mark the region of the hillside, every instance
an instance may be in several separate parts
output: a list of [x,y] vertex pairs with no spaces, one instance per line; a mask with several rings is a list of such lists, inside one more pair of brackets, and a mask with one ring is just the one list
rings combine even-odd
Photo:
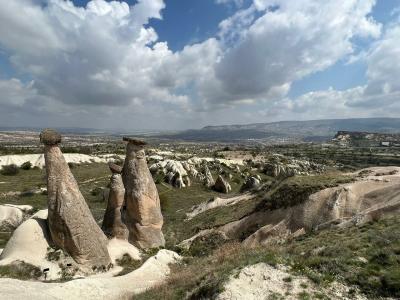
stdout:
[[355,131],[385,133],[396,133],[400,132],[400,118],[360,118],[358,119],[333,119],[321,120],[299,121],[286,121],[267,123],[258,123],[242,125],[207,126],[198,130],[187,130],[179,133],[168,135],[163,135],[164,138],[175,139],[199,141],[233,141],[253,139],[264,140],[272,142],[278,142],[330,140],[338,131]]
[[349,146],[400,146],[400,134],[390,133],[355,132],[351,131],[340,131],[334,136],[336,137],[332,140],[340,145]]

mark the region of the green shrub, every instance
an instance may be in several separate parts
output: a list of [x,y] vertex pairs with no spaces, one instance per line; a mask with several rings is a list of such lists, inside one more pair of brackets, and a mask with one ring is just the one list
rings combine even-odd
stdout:
[[1,174],[7,176],[13,176],[18,174],[19,172],[19,168],[14,164],[9,164],[11,165],[6,165],[2,167]]
[[116,264],[119,266],[123,267],[123,270],[117,274],[119,275],[117,276],[121,276],[129,273],[135,270],[141,266],[142,265],[142,261],[140,260],[134,260],[130,255],[126,254],[125,253],[122,257],[122,258],[116,260]]
[[26,280],[33,279],[37,279],[41,277],[43,273],[42,272],[39,268],[30,264],[23,262],[16,262],[9,265],[0,266],[0,277],[14,278],[17,279]]
[[20,168],[24,170],[30,170],[32,167],[32,163],[29,161],[27,161],[23,163]]
[[214,232],[207,235],[196,238],[192,243],[189,249],[188,254],[192,256],[197,256],[197,257],[210,255],[214,250],[218,248],[226,242],[226,238],[220,233],[216,232]]

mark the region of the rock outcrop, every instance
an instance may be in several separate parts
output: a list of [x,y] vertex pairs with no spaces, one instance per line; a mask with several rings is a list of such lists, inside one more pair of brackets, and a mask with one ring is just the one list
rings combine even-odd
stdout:
[[260,180],[257,178],[253,176],[249,176],[251,177],[248,177],[243,185],[242,185],[241,189],[242,193],[243,191],[247,191],[255,189],[259,187],[260,185]]
[[167,159],[169,160],[160,161],[151,165],[149,168],[150,171],[153,175],[160,174],[164,175],[164,180],[169,184],[176,188],[182,188],[190,186],[191,182],[188,175],[188,170],[193,175],[197,172],[191,164],[190,166],[187,162],[183,162]]
[[49,283],[29,281],[22,281],[17,279],[1,278],[0,283],[1,299],[14,300],[26,299],[35,300],[86,299],[107,300],[116,299],[128,299],[133,297],[133,296],[153,287],[159,286],[166,281],[170,272],[170,265],[178,262],[182,258],[173,251],[162,249],[155,256],[151,257],[139,268],[123,276],[107,277],[94,276],[65,282],[55,282]]
[[272,242],[297,236],[315,230],[332,227],[345,227],[364,224],[370,221],[377,220],[383,217],[397,215],[400,211],[400,167],[377,167],[362,170],[354,175],[358,175],[357,181],[340,185],[336,187],[327,188],[310,195],[306,201],[297,205],[270,210],[259,210],[241,219],[222,226],[217,229],[224,232],[228,237],[234,239],[243,238],[243,234],[248,236],[243,242],[249,246],[260,245],[266,245]]
[[144,148],[145,142],[125,137],[123,141],[127,141],[126,156],[122,172],[123,181],[125,188],[126,222],[129,232],[129,241],[133,244],[141,248],[153,248],[163,246],[165,242],[161,229],[163,224],[163,219],[160,206],[160,201],[156,187],[147,165]]
[[208,187],[210,187],[214,186],[215,182],[209,169],[207,165],[205,163],[204,168],[204,185]]
[[297,175],[303,175],[316,174],[321,173],[325,171],[325,166],[312,162],[306,160],[290,159],[281,157],[276,155],[272,160],[266,163],[263,167],[263,172],[267,175],[273,177],[278,177],[282,178],[291,177]]
[[220,175],[219,175],[213,187],[214,190],[218,192],[227,194],[228,193],[231,191],[231,187],[229,183]]
[[124,200],[125,190],[123,183],[121,173],[123,168],[110,162],[109,167],[113,175],[110,178],[110,189],[108,195],[108,201],[106,211],[103,220],[102,229],[108,238],[115,238],[127,240],[128,238],[128,230],[126,226],[122,220],[122,212]]
[[46,129],[40,135],[40,140],[45,146],[45,158],[47,178],[48,204],[48,225],[52,240],[55,245],[65,251],[78,263],[93,268],[98,268],[105,269],[110,263],[110,258],[107,249],[107,239],[95,221],[79,189],[76,181],[68,166],[58,145],[61,141],[61,135],[52,130]]
[[32,210],[32,206],[26,205],[18,205],[7,204],[3,205],[0,205],[0,230],[2,231],[6,231],[13,230],[19,226],[24,220],[25,217],[27,213]]

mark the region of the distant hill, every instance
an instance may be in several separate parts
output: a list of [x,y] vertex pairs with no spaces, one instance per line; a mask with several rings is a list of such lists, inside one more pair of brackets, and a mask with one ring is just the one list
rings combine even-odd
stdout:
[[343,131],[339,131],[334,137],[333,141],[341,145],[352,146],[389,146],[387,147],[393,146],[400,147],[400,133],[383,133],[361,132]]
[[252,139],[274,142],[307,141],[324,141],[332,139],[338,131],[353,131],[383,133],[400,133],[400,118],[359,118],[357,119],[331,119],[303,121],[286,121],[267,123],[258,123],[242,125],[207,126],[198,130],[188,130],[173,134],[161,136],[165,138],[196,141],[240,141]]

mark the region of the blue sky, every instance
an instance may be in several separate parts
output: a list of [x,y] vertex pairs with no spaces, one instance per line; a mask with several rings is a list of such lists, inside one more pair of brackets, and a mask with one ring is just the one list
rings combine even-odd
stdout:
[[4,8],[0,13],[0,104],[3,108],[0,117],[4,124],[30,126],[54,125],[109,128],[166,129],[194,128],[212,124],[264,122],[281,120],[383,116],[397,116],[400,111],[398,101],[400,86],[393,78],[399,78],[399,0],[350,0],[336,1],[300,0],[295,2],[286,0],[148,0],[115,2],[100,0],[19,0],[11,1],[1,0]]

